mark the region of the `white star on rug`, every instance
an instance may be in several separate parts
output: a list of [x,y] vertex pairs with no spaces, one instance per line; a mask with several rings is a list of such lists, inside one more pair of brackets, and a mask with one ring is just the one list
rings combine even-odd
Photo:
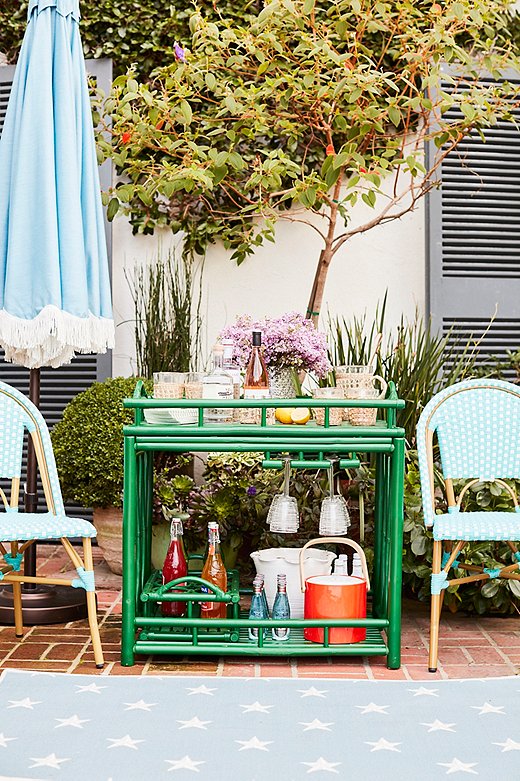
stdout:
[[129,748],[134,750],[138,750],[137,744],[145,741],[141,739],[132,739],[130,735],[126,734],[123,738],[115,739],[105,738],[113,744],[109,746],[108,745],[107,750],[119,747]]
[[471,706],[472,709],[475,709],[480,711],[478,715],[482,715],[490,713],[494,713],[502,715],[506,715],[503,710],[505,706],[494,706],[488,702],[486,702],[481,706]]
[[478,775],[477,771],[472,769],[479,763],[462,763],[459,759],[455,758],[449,763],[436,763],[441,766],[448,768],[446,775],[461,772]]
[[142,699],[133,703],[122,703],[127,706],[124,711],[135,710],[141,710],[150,712],[151,708],[156,706],[158,703],[147,703]]
[[428,689],[422,686],[416,689],[409,689],[410,692],[414,692],[414,697],[421,696],[433,696],[438,697],[438,689]]
[[0,733],[0,747],[7,747],[7,743],[11,741],[18,739],[16,738],[7,737],[2,733]]
[[30,758],[34,764],[30,765],[29,768],[44,767],[48,767],[56,769],[60,769],[60,764],[70,760],[70,758],[64,758],[60,759],[56,757],[57,756],[53,753],[43,758]]
[[187,691],[190,692],[188,696],[195,695],[206,695],[213,696],[213,692],[217,690],[216,688],[209,688],[204,685],[199,686],[191,688],[187,686]]
[[457,723],[444,723],[437,719],[430,723],[421,723],[421,725],[429,727],[428,732],[443,731],[456,732],[456,730],[452,729]]
[[178,723],[182,725],[178,729],[194,728],[203,729],[207,729],[206,725],[212,723],[211,721],[201,721],[196,715],[192,719],[188,720],[177,720]]
[[399,742],[390,742],[383,738],[381,738],[376,742],[371,742],[365,741],[366,744],[372,746],[371,753],[375,751],[380,751],[384,750],[398,752],[402,751],[396,747],[402,744]]
[[270,751],[265,747],[274,741],[263,741],[259,740],[256,736],[247,741],[242,741],[238,740],[234,741],[242,745],[240,749],[239,747],[239,751],[254,749],[259,750],[266,751]]
[[75,714],[67,719],[63,719],[57,718],[55,720],[62,723],[56,725],[55,728],[57,728],[69,726],[78,728],[83,729],[82,724],[83,724],[91,720],[89,719],[80,719],[78,715]]
[[269,710],[275,706],[271,705],[263,705],[256,701],[250,705],[240,705],[240,707],[244,709],[243,713],[256,712],[269,713]]
[[363,715],[367,713],[380,713],[384,715],[388,715],[386,710],[389,706],[378,705],[372,702],[367,705],[359,705],[354,707],[362,709],[360,715]]
[[492,745],[502,746],[502,752],[504,752],[516,750],[520,750],[520,743],[516,742],[510,738],[507,738],[505,742],[501,743],[497,742]]
[[305,727],[303,731],[315,730],[319,730],[330,731],[330,727],[334,725],[334,722],[326,723],[322,722],[318,719],[315,719],[311,722],[298,722]]
[[32,710],[34,705],[41,704],[41,701],[34,701],[27,697],[17,701],[9,701],[8,708],[24,708]]
[[320,757],[314,762],[304,762],[300,763],[309,767],[306,773],[312,773],[322,771],[339,774],[339,771],[335,768],[341,764],[341,762],[330,762],[323,758],[324,757]]
[[167,772],[179,770],[190,770],[196,772],[200,772],[197,766],[206,763],[203,761],[199,761],[193,760],[187,755],[179,760],[164,760],[172,766],[169,767]]
[[325,698],[325,694],[327,693],[327,690],[318,690],[313,686],[305,690],[297,690],[301,693],[301,697],[318,697]]
[[76,685],[77,691],[76,693],[90,692],[100,694],[103,689],[108,688],[105,686],[100,686],[95,683],[90,684],[82,686],[83,685]]

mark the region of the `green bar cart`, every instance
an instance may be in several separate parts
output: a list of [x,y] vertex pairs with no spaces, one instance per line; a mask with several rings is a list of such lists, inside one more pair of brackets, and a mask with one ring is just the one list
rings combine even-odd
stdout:
[[[387,399],[365,400],[328,399],[188,400],[153,399],[148,397],[142,383],[138,381],[133,398],[124,400],[124,407],[134,409],[134,423],[124,427],[123,602],[121,662],[125,666],[133,666],[136,654],[188,655],[278,656],[386,655],[388,668],[397,669],[400,664],[403,502],[405,442],[403,429],[396,425],[396,410],[404,408],[391,382]],[[332,455],[343,468],[358,466],[360,454],[374,453],[376,461],[375,542],[370,615],[363,619],[293,619],[281,621],[249,620],[241,605],[242,592],[237,571],[229,571],[226,593],[202,580],[196,571],[163,587],[161,574],[151,566],[151,537],[153,494],[153,457],[158,452],[255,452],[264,454],[263,467],[280,469],[288,455],[294,468],[326,469]],[[378,407],[386,417],[372,426],[328,425],[331,407]],[[303,426],[269,422],[268,409],[280,407],[324,407],[324,426],[311,422]],[[260,408],[259,424],[204,422],[204,407],[218,408]],[[196,410],[194,424],[158,424],[146,423],[144,411],[163,408]],[[330,627],[367,627],[366,641],[352,644],[329,644]],[[226,619],[200,619],[199,606],[201,600],[227,603]],[[254,642],[249,639],[248,628],[290,627],[290,640],[280,643],[260,631]],[[163,617],[158,602],[178,600],[187,604],[186,616],[181,617]],[[312,626],[323,627],[323,643],[304,640],[304,628]],[[200,591],[203,584],[210,588],[210,593]]]

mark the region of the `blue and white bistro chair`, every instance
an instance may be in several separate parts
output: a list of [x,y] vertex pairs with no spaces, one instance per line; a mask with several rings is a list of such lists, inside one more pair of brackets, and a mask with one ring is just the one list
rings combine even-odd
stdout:
[[[91,539],[96,536],[96,529],[89,521],[67,517],[65,512],[50,437],[46,424],[39,410],[21,393],[4,382],[0,382],[0,477],[11,480],[9,500],[0,487],[0,495],[4,505],[4,512],[0,512],[0,560],[4,562],[0,567],[0,579],[5,583],[12,583],[14,603],[15,633],[20,638],[23,634],[21,584],[25,582],[65,585],[86,590],[88,618],[96,666],[100,669],[104,663],[96,612],[96,601]],[[24,552],[37,540],[60,540],[76,569],[77,577],[71,579],[40,576],[24,576],[22,569]],[[34,513],[18,512],[23,443],[26,429],[33,442],[47,507],[47,513]],[[75,550],[69,538],[81,538],[83,545],[83,557]]]
[[[520,478],[520,387],[504,381],[485,379],[475,379],[455,384],[435,395],[423,410],[418,423],[417,440],[424,518],[426,526],[432,528],[434,541],[431,586],[431,610],[429,672],[435,672],[437,668],[439,628],[443,591],[447,586],[496,578],[519,579],[520,554],[514,541],[520,540],[520,509],[515,491],[502,480]],[[463,501],[466,491],[474,484],[495,481],[508,490],[512,500],[512,511],[486,511],[464,512]],[[479,567],[459,562],[458,558],[467,542],[484,540],[505,541],[511,550],[513,563],[496,568]],[[435,514],[433,447],[434,434],[438,442],[448,507],[448,513]],[[467,571],[468,575],[458,578],[448,578],[452,566]],[[453,480],[468,480],[456,498]]]

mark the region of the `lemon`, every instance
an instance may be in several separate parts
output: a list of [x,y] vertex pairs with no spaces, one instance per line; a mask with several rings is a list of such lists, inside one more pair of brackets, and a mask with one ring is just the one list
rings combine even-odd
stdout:
[[311,416],[309,408],[295,408],[291,413],[291,418],[293,423],[303,425],[309,421]]
[[293,421],[291,416],[294,411],[297,411],[293,408],[276,408],[275,413],[275,417],[278,422],[285,424],[291,424]]

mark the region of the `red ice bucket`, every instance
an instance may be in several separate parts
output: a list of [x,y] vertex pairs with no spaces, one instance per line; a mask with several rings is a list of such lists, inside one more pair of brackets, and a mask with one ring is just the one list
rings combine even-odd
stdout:
[[[313,540],[301,549],[301,554],[310,545],[326,542],[343,543],[352,547],[359,553],[365,578],[342,575],[319,575],[304,579],[303,566],[300,566],[301,583],[304,594],[304,619],[344,619],[348,618],[359,619],[366,617],[367,594],[369,587],[369,580],[365,557],[362,548],[354,542],[345,538],[330,537]],[[330,627],[329,632],[329,644],[349,644],[366,640],[366,627]],[[313,642],[323,643],[325,630],[321,627],[306,627],[304,631],[304,638]],[[304,560],[300,554],[300,564]]]

